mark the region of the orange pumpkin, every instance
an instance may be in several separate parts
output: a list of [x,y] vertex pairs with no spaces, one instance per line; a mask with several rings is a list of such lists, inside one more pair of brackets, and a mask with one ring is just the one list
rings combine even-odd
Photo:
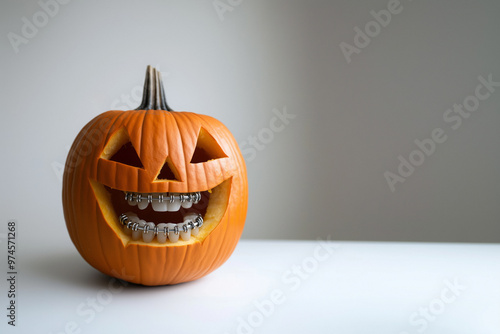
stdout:
[[166,103],[160,74],[148,65],[142,105],[137,109],[126,111],[112,110],[95,117],[79,133],[68,154],[63,179],[63,205],[66,224],[71,239],[82,257],[91,265],[105,274],[131,282],[146,285],[174,284],[197,279],[213,271],[225,262],[234,250],[243,230],[247,210],[248,190],[245,162],[235,140],[227,128],[219,121],[209,116],[187,112],[173,112]]

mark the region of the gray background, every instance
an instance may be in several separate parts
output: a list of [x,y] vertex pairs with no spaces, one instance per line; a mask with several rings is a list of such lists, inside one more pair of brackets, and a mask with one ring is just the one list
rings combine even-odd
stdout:
[[[500,88],[479,104],[479,108],[454,131],[442,118],[445,111],[474,93],[480,75],[500,82],[500,1],[459,1],[401,0],[402,9],[348,64],[339,45],[343,42],[354,45],[355,29],[375,20],[369,11],[387,9],[387,0],[367,1],[235,1],[220,17],[212,1],[72,1],[59,7],[58,12],[15,52],[7,36],[11,32],[22,36],[23,16],[30,22],[42,9],[36,1],[3,0],[0,6],[2,120],[0,124],[2,159],[0,174],[3,190],[0,196],[2,220],[17,219],[23,242],[70,243],[62,216],[60,169],[68,149],[79,130],[94,116],[109,109],[134,109],[138,104],[146,64],[157,66],[162,71],[169,102],[173,108],[211,115],[225,123],[245,150],[249,148],[248,137],[262,134],[275,116],[273,109],[284,110],[295,117],[247,162],[250,194],[248,218],[243,237],[265,239],[315,239],[319,237],[341,240],[500,242],[500,195]],[[397,174],[399,154],[407,159],[416,146],[413,140],[429,138],[434,128],[442,128],[448,138],[402,183],[397,183],[392,193],[384,176],[386,170]]]

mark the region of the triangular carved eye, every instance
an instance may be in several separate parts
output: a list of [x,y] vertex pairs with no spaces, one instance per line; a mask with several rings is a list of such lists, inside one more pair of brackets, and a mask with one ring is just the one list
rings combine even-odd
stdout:
[[195,150],[191,159],[190,163],[200,163],[222,158],[226,158],[227,156],[214,138],[203,128],[201,128],[198,137]]
[[139,168],[144,168],[140,159],[138,155],[131,142],[126,142],[109,160],[121,163],[127,165]]
[[168,157],[165,162],[161,170],[156,179],[158,180],[169,181],[180,181],[179,175],[174,165],[169,157]]
[[128,133],[125,129],[121,129],[114,134],[110,139],[101,155],[102,158],[138,168],[144,168],[144,167],[133,145],[130,140]]

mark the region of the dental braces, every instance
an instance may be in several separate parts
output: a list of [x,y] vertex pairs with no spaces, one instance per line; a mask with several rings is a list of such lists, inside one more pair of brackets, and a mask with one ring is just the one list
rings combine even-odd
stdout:
[[[120,223],[125,227],[133,231],[142,231],[146,234],[150,232],[154,233],[154,235],[158,235],[162,231],[166,236],[170,232],[174,232],[177,236],[181,232],[188,232],[188,230],[191,230],[197,227],[201,227],[203,224],[203,217],[199,214],[195,219],[188,222],[178,223],[172,228],[165,227],[160,230],[157,225],[153,228],[148,225],[140,226],[138,222],[132,222],[126,214],[122,214],[119,218]],[[179,228],[178,224],[182,224],[182,231]]]
[[183,203],[187,201],[193,202],[196,205],[201,199],[201,193],[197,192],[186,194],[172,194],[168,195],[160,194],[156,197],[151,194],[145,196],[141,194],[131,193],[126,192],[125,195],[125,200],[131,202],[135,201],[139,203],[145,200],[149,203],[151,203],[154,201],[159,201],[160,203],[167,202],[173,203],[176,199]]

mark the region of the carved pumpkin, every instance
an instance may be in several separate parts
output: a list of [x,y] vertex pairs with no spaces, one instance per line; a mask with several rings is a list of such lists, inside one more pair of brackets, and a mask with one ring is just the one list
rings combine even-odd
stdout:
[[148,66],[142,104],[138,109],[126,111],[112,110],[95,117],[81,131],[73,143],[67,158],[63,180],[63,205],[66,224],[71,239],[82,257],[91,265],[103,273],[131,282],[146,285],[174,284],[197,279],[213,271],[225,262],[233,251],[243,230],[247,207],[248,189],[245,164],[237,143],[227,128],[219,121],[209,116],[187,112],[173,112],[166,103],[160,73]]

